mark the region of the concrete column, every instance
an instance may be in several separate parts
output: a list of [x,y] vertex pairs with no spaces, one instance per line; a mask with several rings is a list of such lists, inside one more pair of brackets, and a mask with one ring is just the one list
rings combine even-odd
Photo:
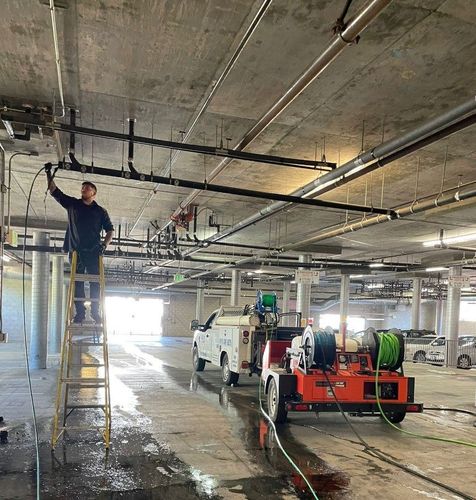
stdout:
[[[460,308],[461,288],[448,284],[447,308],[446,313],[446,319],[444,333],[446,340],[446,366],[456,367],[457,363],[457,349],[458,345],[459,323]],[[462,266],[452,266],[449,271],[449,278],[454,277],[462,276]]]
[[203,324],[204,318],[204,284],[203,280],[198,280],[197,284],[196,307],[196,312],[195,317],[199,322],[199,324]]
[[54,255],[52,259],[51,300],[49,337],[48,350],[48,355],[58,355],[60,352],[63,329],[64,299],[64,259],[63,255]]
[[[302,318],[307,324],[307,320],[310,316],[311,285],[298,283],[297,286],[296,311],[302,313]],[[304,263],[312,263],[312,255],[308,254],[304,254],[299,256],[299,262]]]
[[340,305],[340,320],[339,333],[344,336],[347,332],[348,313],[350,292],[350,275],[341,275]]
[[443,318],[444,302],[441,298],[436,300],[435,323],[435,331],[438,336],[442,336]]
[[[291,285],[290,281],[287,281],[283,282],[283,289],[282,308],[281,306],[282,313],[286,313],[290,312],[289,302],[290,300]],[[285,316],[281,322],[281,326],[288,326],[290,325],[290,321],[289,316]],[[295,324],[294,322],[293,325]]]
[[[32,263],[31,323],[29,362],[31,369],[46,368],[47,358],[48,318],[49,276],[49,254],[45,252],[33,252]],[[33,236],[33,245],[45,246],[49,246],[49,233],[38,231],[34,231]]]
[[241,273],[238,269],[233,269],[232,271],[231,294],[231,296],[230,305],[235,306],[239,304],[241,288]]
[[414,330],[420,330],[420,318],[421,302],[421,298],[422,278],[414,278],[413,281],[412,309],[412,319],[411,328]]

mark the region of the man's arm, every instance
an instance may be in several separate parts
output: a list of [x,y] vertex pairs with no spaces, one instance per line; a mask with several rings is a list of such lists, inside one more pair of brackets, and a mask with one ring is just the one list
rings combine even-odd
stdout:
[[106,235],[102,244],[103,250],[105,250],[108,245],[109,245],[113,238],[114,228],[110,219],[108,212],[104,209],[103,210],[102,228],[106,231]]
[[104,248],[106,248],[111,242],[113,238],[113,236],[114,230],[112,229],[106,233],[103,243]]

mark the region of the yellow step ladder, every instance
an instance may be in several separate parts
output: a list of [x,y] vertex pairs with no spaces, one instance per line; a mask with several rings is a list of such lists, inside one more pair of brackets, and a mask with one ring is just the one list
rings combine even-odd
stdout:
[[[98,430],[102,432],[106,449],[110,446],[111,414],[107,333],[105,313],[105,282],[103,257],[99,255],[99,275],[81,274],[76,273],[78,255],[75,251],[72,257],[65,330],[62,343],[60,367],[58,377],[55,412],[51,442],[53,450],[61,436],[67,431]],[[99,313],[102,319],[101,324],[77,324],[73,323],[74,313],[74,302],[79,300],[86,301],[96,300],[89,298],[75,298],[75,285],[77,281],[99,282]],[[91,414],[83,415],[76,410],[102,410],[103,414],[100,419],[101,426],[95,420],[94,425],[84,424],[85,419],[92,420]]]

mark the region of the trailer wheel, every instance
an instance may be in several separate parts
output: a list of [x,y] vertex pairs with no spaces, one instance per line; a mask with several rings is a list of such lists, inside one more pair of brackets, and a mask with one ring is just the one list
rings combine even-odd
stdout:
[[194,371],[199,372],[203,371],[205,367],[206,361],[202,358],[199,357],[198,347],[195,345],[193,348],[192,354],[193,358],[193,365]]
[[223,357],[222,364],[222,378],[224,383],[229,386],[237,383],[239,378],[239,373],[238,373],[231,371],[229,362],[228,355],[225,353]]
[[[399,423],[403,421],[406,415],[406,412],[402,411],[404,412],[385,412],[385,415],[388,420],[392,423]],[[381,416],[383,419],[382,415]]]
[[269,416],[273,422],[277,424],[284,423],[287,418],[287,411],[284,402],[280,401],[278,392],[276,382],[274,378],[272,378],[269,385],[268,389],[267,400],[267,407]]

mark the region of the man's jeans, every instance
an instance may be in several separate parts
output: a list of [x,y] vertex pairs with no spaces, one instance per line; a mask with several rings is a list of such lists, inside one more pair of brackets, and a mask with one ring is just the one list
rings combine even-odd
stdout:
[[[77,261],[76,274],[86,274],[99,275],[99,252],[95,251],[77,251]],[[95,318],[99,317],[99,295],[100,287],[99,282],[90,282],[91,313],[91,317]],[[76,319],[83,320],[85,317],[85,308],[84,301],[75,301]],[[85,298],[84,281],[77,281],[75,284],[75,298]],[[69,254],[70,264],[72,261],[72,253]]]

